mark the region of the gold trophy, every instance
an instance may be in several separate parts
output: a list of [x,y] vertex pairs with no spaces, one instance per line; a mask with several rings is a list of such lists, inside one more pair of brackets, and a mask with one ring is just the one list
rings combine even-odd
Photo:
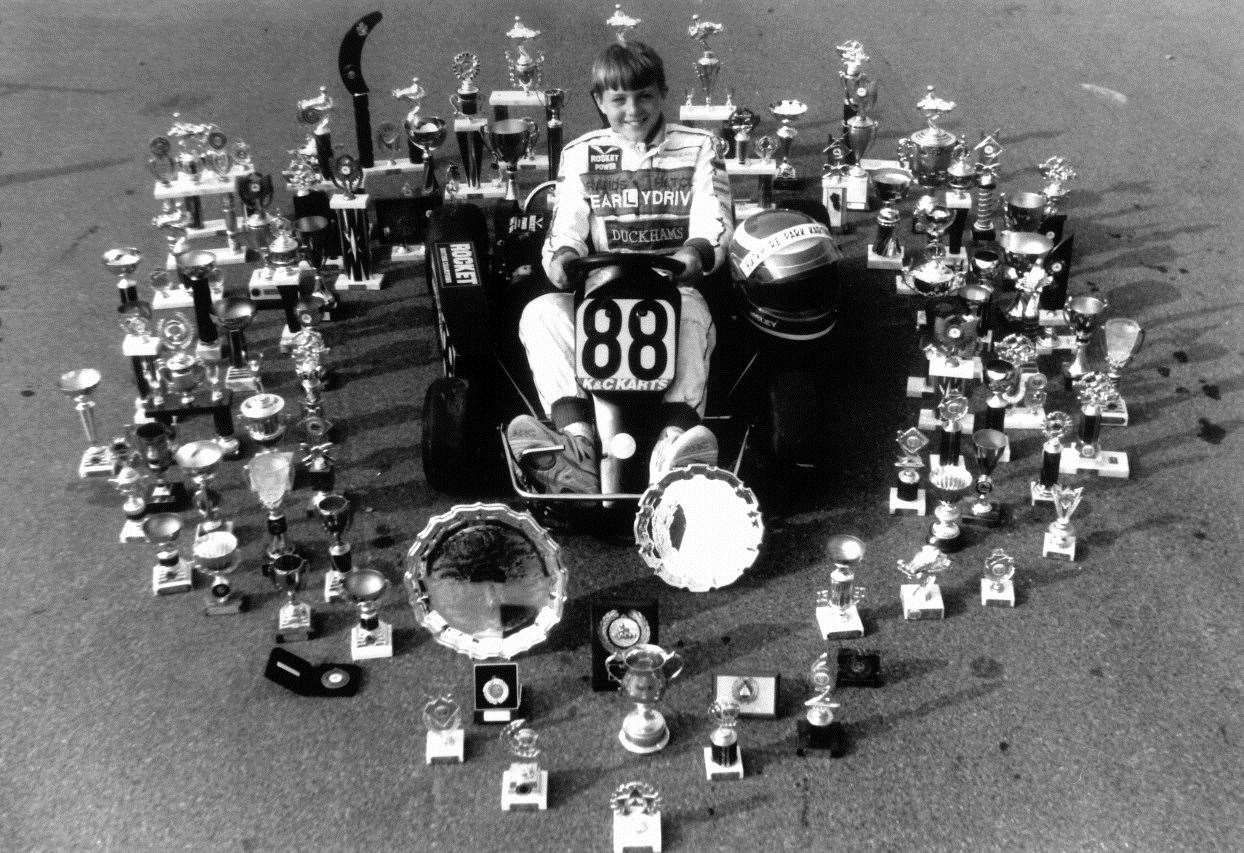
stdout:
[[858,612],[858,603],[863,597],[864,589],[855,584],[855,570],[864,557],[865,549],[863,542],[856,536],[841,534],[830,538],[826,547],[826,553],[834,567],[830,575],[830,587],[817,592],[816,616],[821,635],[828,640],[857,638],[864,636],[864,628]]
[[1070,488],[1055,484],[1051,490],[1057,519],[1049,524],[1043,540],[1043,557],[1050,559],[1058,559],[1074,562],[1076,558],[1076,531],[1070,520],[1071,516],[1079,505],[1083,494],[1083,487]]
[[981,605],[986,606],[998,606],[1015,607],[1015,593],[1012,579],[1015,573],[1015,560],[1001,548],[995,548],[985,560],[985,575],[981,580],[980,587]]
[[937,97],[933,86],[928,86],[925,96],[917,103],[917,108],[925,117],[927,126],[899,140],[898,147],[900,165],[911,171],[918,183],[929,188],[937,188],[945,185],[949,179],[948,170],[961,144],[957,137],[936,125],[940,118],[955,108],[955,102]]

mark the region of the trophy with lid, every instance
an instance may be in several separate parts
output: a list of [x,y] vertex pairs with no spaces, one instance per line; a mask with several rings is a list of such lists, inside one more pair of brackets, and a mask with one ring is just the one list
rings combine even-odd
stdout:
[[903,168],[909,169],[918,183],[927,188],[937,188],[946,185],[949,177],[948,170],[961,143],[955,135],[938,126],[938,120],[956,108],[955,102],[937,97],[933,86],[928,86],[926,93],[917,104],[917,109],[924,115],[927,126],[899,140],[898,149],[900,164]]
[[982,606],[996,606],[1015,607],[1015,593],[1012,579],[1015,573],[1015,559],[1000,547],[991,551],[985,562],[985,576],[981,578],[980,593]]
[[855,584],[855,570],[864,557],[865,549],[863,542],[856,536],[841,534],[830,537],[826,547],[826,554],[835,567],[831,571],[829,588],[817,591],[816,617],[821,634],[826,640],[858,638],[864,636],[864,628],[858,612],[858,602],[864,597],[864,589]]

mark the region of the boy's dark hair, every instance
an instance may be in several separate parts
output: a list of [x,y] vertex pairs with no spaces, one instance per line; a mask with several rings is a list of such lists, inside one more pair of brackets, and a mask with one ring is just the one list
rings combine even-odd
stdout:
[[667,91],[663,61],[653,49],[643,42],[630,41],[624,45],[616,43],[611,44],[599,53],[593,62],[591,73],[591,94],[596,97],[608,89],[635,91],[655,84],[663,96]]

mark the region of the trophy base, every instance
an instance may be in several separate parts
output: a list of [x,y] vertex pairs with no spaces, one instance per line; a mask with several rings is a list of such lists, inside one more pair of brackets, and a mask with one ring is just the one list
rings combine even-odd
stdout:
[[122,354],[127,357],[134,358],[153,358],[159,355],[162,345],[160,339],[154,335],[139,335],[127,334],[122,341]]
[[1043,406],[1031,406],[1027,407],[1015,407],[1008,409],[1005,415],[1004,424],[1006,430],[1040,430],[1044,428],[1046,414]]
[[224,520],[219,520],[213,524],[201,521],[196,525],[195,532],[195,538],[198,539],[210,533],[220,531],[231,533],[234,531],[234,525],[232,521]]
[[362,171],[364,188],[366,188],[367,178],[373,175],[405,175],[424,174],[426,163],[413,163],[408,159],[404,160],[396,159],[389,159],[382,162],[377,162],[373,167],[364,167]]
[[290,328],[288,324],[282,327],[278,346],[281,352],[285,354],[292,352],[295,334]]
[[298,287],[301,276],[299,267],[277,267],[267,268],[261,267],[254,270],[250,277],[247,288],[251,300],[280,300],[280,287]]
[[[940,455],[935,453],[930,453],[929,460],[930,470],[933,471],[943,467]],[[953,464],[958,467],[962,467],[964,464],[964,459],[961,453]]]
[[426,246],[423,244],[413,244],[409,245],[396,245],[391,247],[389,261],[392,264],[405,263],[423,263],[426,259]]
[[890,491],[889,514],[894,515],[900,515],[913,514],[917,516],[925,516],[927,511],[926,494],[925,489],[918,489],[916,500],[908,501],[899,498],[897,487],[891,487]]
[[928,357],[928,374],[931,379],[939,377],[968,380],[983,380],[983,368],[981,359],[977,357],[959,359],[958,364],[952,364],[948,358],[940,353],[935,353]]
[[471,187],[464,184],[460,184],[457,191],[453,193],[446,192],[446,201],[500,200],[505,198],[506,192],[505,187],[492,184]]
[[657,715],[660,720],[660,727],[655,729],[647,726],[637,734],[628,732],[625,720],[622,728],[618,734],[619,741],[627,751],[638,754],[650,754],[660,751],[670,742],[670,731],[658,713]]
[[174,481],[152,488],[145,500],[148,514],[154,514],[164,512],[181,512],[188,504],[188,496],[182,483]]
[[325,603],[332,603],[345,600],[343,583],[344,577],[343,573],[334,569],[329,569],[325,575],[324,582],[323,597]]
[[95,477],[111,477],[116,474],[117,462],[115,455],[108,446],[92,446],[85,449],[79,462],[78,471],[79,478],[84,479]]
[[[918,420],[918,429],[925,431],[936,431],[940,426],[940,422],[935,413],[935,409],[927,408],[922,408],[919,413]],[[958,431],[967,434],[971,434],[974,421],[974,413],[968,411],[958,420]]]
[[864,628],[856,605],[852,604],[845,609],[834,606],[817,606],[816,611],[816,617],[819,629],[824,639],[828,640],[860,638],[864,636]]
[[736,223],[742,223],[752,216],[769,209],[766,205],[750,201],[741,201],[735,203],[734,209]]
[[284,604],[278,611],[278,625],[275,637],[277,643],[283,643],[309,640],[312,635],[312,609],[307,603]]
[[612,847],[613,853],[662,853],[661,822],[660,811],[650,814],[623,814],[615,813],[613,819]]
[[135,542],[147,542],[148,538],[142,528],[142,517],[137,518],[127,518],[122,527],[117,538],[120,544],[127,544]]
[[1129,462],[1127,452],[1115,451],[1099,451],[1096,457],[1088,458],[1082,457],[1076,448],[1062,448],[1059,470],[1063,474],[1074,474],[1085,471],[1089,471],[1103,477],[1127,479],[1130,475]]
[[902,584],[900,589],[904,619],[911,621],[934,619],[939,620],[944,618],[944,606],[940,588],[935,583],[930,587],[924,587],[918,584]]
[[380,291],[384,287],[385,273],[376,273],[364,279],[352,279],[343,273],[337,277],[333,284],[333,290],[340,292],[355,290]]
[[741,750],[737,750],[734,762],[728,765],[719,764],[713,759],[711,747],[704,747],[703,749],[706,779],[709,781],[740,780],[744,779],[744,770]]
[[1121,397],[1101,407],[1100,411],[1101,423],[1104,426],[1119,427],[1126,427],[1129,422],[1128,410],[1126,403]]
[[520,108],[544,108],[545,102],[543,91],[518,89],[510,90],[493,90],[489,96],[489,106],[493,107]]
[[1054,504],[1054,497],[1052,487],[1047,487],[1036,481],[1030,481],[1030,505],[1035,506],[1040,503],[1050,504]]
[[1064,328],[1068,326],[1068,321],[1064,310],[1058,310],[1040,309],[1038,313],[1038,322],[1040,326],[1047,328]]
[[866,171],[861,169],[861,174],[848,174],[845,181],[846,187],[846,209],[850,211],[869,211],[869,179]]
[[1076,562],[1076,537],[1072,536],[1065,537],[1046,531],[1043,538],[1043,545],[1042,556],[1047,559],[1060,560],[1071,562]]
[[262,384],[260,378],[248,367],[241,367],[229,366],[226,372],[225,385],[228,390],[235,393],[255,394],[262,392]]
[[457,728],[444,731],[430,731],[426,732],[425,765],[464,763],[464,746],[465,738],[463,729]]
[[184,560],[180,560],[173,566],[155,565],[152,570],[152,595],[160,596],[188,592],[193,588],[193,582],[191,565]]
[[382,621],[376,630],[369,631],[356,624],[351,630],[350,639],[351,658],[355,661],[373,659],[391,658],[393,654],[392,633],[392,626]]
[[193,298],[189,289],[177,283],[154,293],[151,302],[153,311],[175,310],[193,307]]
[[[896,256],[879,255],[870,244],[867,255],[867,269],[898,271],[903,269],[905,257],[905,252],[901,246]],[[897,280],[902,293],[902,277],[898,275]]]
[[767,161],[762,159],[750,159],[745,162],[741,162],[736,159],[726,159],[724,163],[727,174],[733,177],[766,177],[771,178],[777,175],[777,163],[771,160]]
[[244,608],[244,600],[240,594],[232,593],[227,597],[222,599],[213,597],[208,600],[205,606],[205,615],[210,616],[219,616],[240,614]]
[[[844,212],[847,208],[847,184],[846,180],[835,175],[829,174],[822,177],[822,202],[829,214],[829,227],[835,232],[840,233],[845,229]],[[872,250],[870,246],[870,269],[871,265]]]
[[706,105],[684,104],[679,107],[679,122],[725,122],[735,113],[736,107],[729,105]]
[[985,510],[978,513],[974,507],[963,513],[961,523],[982,527],[995,528],[1006,525],[1010,520],[1010,512],[1006,504],[994,502]]
[[1074,351],[1077,347],[1074,335],[1057,335],[1052,337],[1044,336],[1037,339],[1036,344],[1036,349],[1039,356],[1047,356],[1052,354],[1057,351]]
[[[207,249],[215,257],[216,266],[228,266],[241,264],[247,262],[246,250],[242,247],[233,248],[227,246],[211,247]],[[213,234],[225,233],[223,223],[219,220],[212,221],[220,224]]]
[[523,772],[512,767],[503,772],[502,782],[501,807],[503,811],[519,811],[523,810],[542,811],[547,809],[548,771],[539,770],[535,784],[530,791],[521,793],[514,789],[523,784]]
[[800,720],[797,725],[798,739],[803,748],[828,750],[832,758],[843,757],[847,751],[847,738],[845,730],[841,723],[832,722],[827,725],[815,725],[805,719]]
[[157,200],[163,200],[193,197],[213,196],[230,194],[235,191],[236,178],[245,176],[249,171],[244,167],[235,163],[223,178],[211,173],[200,173],[197,180],[190,176],[180,175],[169,183],[155,182],[152,196]]
[[996,582],[982,577],[980,584],[981,606],[992,606],[1015,607],[1014,585],[1010,579]]

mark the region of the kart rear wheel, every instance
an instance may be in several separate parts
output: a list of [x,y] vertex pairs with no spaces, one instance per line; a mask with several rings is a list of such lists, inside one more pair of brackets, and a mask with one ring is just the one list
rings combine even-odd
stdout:
[[824,389],[818,387],[818,375],[810,370],[795,368],[775,369],[769,379],[768,387],[771,449],[776,460],[782,467],[815,468],[827,464],[832,441],[835,434],[830,425],[834,420],[826,402]]
[[438,492],[451,494],[467,491],[478,478],[479,458],[479,443],[468,432],[469,419],[470,387],[465,380],[455,377],[442,377],[434,380],[429,386],[425,396],[422,426],[422,458],[425,481]]

